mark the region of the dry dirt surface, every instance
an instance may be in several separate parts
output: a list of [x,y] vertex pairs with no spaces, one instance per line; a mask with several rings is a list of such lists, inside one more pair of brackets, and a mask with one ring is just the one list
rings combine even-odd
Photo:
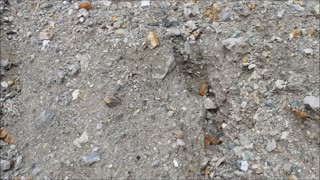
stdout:
[[160,0],[130,1],[24,0],[0,0],[1,46],[1,114],[0,149],[1,179],[233,179],[309,179],[319,179],[319,112],[319,17],[319,2],[310,0],[268,1]]

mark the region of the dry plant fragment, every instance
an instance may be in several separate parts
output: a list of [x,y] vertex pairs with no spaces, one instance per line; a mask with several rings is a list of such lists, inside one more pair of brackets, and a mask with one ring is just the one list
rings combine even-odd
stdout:
[[217,145],[222,143],[222,141],[218,139],[215,138],[207,133],[206,133],[204,137],[204,145]]
[[256,7],[256,3],[253,2],[248,5],[248,6],[250,10],[254,10]]
[[289,38],[289,40],[292,40],[293,37],[296,37],[301,35],[301,31],[297,29],[295,29],[290,33]]
[[214,6],[205,9],[205,15],[213,20],[217,21],[219,20],[219,16],[218,15],[220,12],[220,10],[217,4],[212,5]]
[[305,120],[310,117],[309,114],[309,113],[296,109],[292,109],[291,111],[293,112],[295,116],[303,120]]
[[204,81],[202,83],[201,81],[199,92],[200,96],[205,96],[208,92],[208,82]]
[[92,7],[91,3],[83,3],[79,5],[80,10],[81,9],[84,9],[88,10],[92,8]]
[[0,132],[0,138],[2,139],[6,137],[8,135],[9,131],[5,128],[3,129],[1,129]]
[[160,45],[159,39],[158,39],[157,35],[153,32],[149,32],[149,34],[148,34],[146,42],[147,42],[147,46],[151,49],[153,49],[158,46]]

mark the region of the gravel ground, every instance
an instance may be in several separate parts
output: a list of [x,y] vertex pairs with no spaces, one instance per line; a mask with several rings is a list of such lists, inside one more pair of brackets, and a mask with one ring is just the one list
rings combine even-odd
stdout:
[[87,5],[85,1],[13,0],[0,0],[1,26],[1,134],[0,147],[1,179],[183,179],[319,179],[319,123],[319,94],[319,33],[319,1],[203,1],[199,0],[171,1],[93,1]]

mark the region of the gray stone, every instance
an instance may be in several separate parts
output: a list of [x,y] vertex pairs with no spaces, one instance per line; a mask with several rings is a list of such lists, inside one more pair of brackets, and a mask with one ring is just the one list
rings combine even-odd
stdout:
[[285,82],[282,80],[279,80],[275,81],[275,87],[278,89],[282,89],[286,87]]
[[185,142],[181,139],[177,139],[176,142],[178,146],[185,146]]
[[212,109],[216,109],[217,107],[213,101],[209,98],[206,98],[204,102],[204,105],[205,109],[209,110]]
[[278,10],[277,16],[278,18],[282,18],[285,11],[286,10],[280,10],[279,12]]
[[193,31],[197,29],[197,26],[195,21],[187,21],[185,24],[186,27],[191,31]]
[[172,37],[170,36],[177,36],[181,35],[181,32],[179,28],[177,28],[173,27],[175,28],[168,28],[166,31],[166,36]]
[[92,153],[87,154],[83,156],[82,155],[82,160],[83,160],[85,164],[90,165],[101,160],[100,155],[98,152],[94,152]]
[[82,17],[86,18],[89,17],[89,12],[85,9],[83,8],[79,10],[79,12],[78,17]]
[[39,124],[41,125],[50,123],[53,119],[55,115],[55,113],[53,111],[49,110],[43,110],[40,114],[38,120],[39,118]]
[[289,132],[287,131],[283,131],[285,132],[282,132],[280,139],[286,139],[289,134]]
[[241,134],[239,138],[240,142],[240,143],[242,146],[246,146],[250,144],[250,140],[244,135]]
[[8,70],[11,68],[11,64],[9,60],[7,59],[2,59],[0,60],[1,66],[1,68]]
[[247,39],[243,37],[238,37],[240,38],[230,38],[222,41],[223,46],[227,48],[228,50],[232,50],[235,48],[233,47],[240,46],[244,46],[248,43],[247,42],[246,43]]
[[5,160],[1,159],[0,162],[1,171],[5,171],[10,169],[10,161]]
[[14,169],[15,171],[21,168],[22,166],[22,156],[18,156],[16,159],[15,164],[15,168]]
[[272,141],[268,143],[267,147],[266,145],[266,150],[269,152],[273,151],[276,147],[276,142],[273,138]]
[[122,20],[119,20],[115,22],[113,24],[114,29],[115,28],[120,28],[122,26],[123,22]]
[[41,171],[42,170],[38,167],[34,167],[32,170],[32,175],[34,176],[38,175]]
[[301,12],[305,10],[305,8],[299,5],[295,4],[292,5],[292,6],[296,11],[300,11]]
[[160,162],[159,160],[155,160],[155,161],[151,163],[152,168],[153,167],[155,167],[159,166]]
[[277,130],[273,130],[268,133],[273,136],[279,134],[279,131]]
[[235,155],[239,157],[241,157],[241,155],[243,151],[243,147],[239,146],[237,146],[232,149]]
[[222,15],[222,19],[221,17],[222,21],[228,21],[230,18],[231,13],[228,11],[224,12]]
[[315,6],[314,7],[314,11],[316,15],[319,15],[320,13],[320,4],[319,3]]
[[242,101],[240,105],[240,107],[244,109],[244,107],[245,109],[248,103],[247,101]]
[[79,72],[79,71],[81,68],[80,64],[81,63],[77,62],[76,63],[69,66],[68,68],[70,71],[70,75],[74,75]]
[[313,50],[310,48],[306,48],[305,50],[304,48],[304,53],[308,55],[313,55]]
[[237,166],[239,170],[247,172],[246,171],[248,170],[249,166],[248,162],[246,161],[241,160],[237,160]]
[[283,166],[284,171],[289,172],[291,172],[292,168],[292,164],[290,163],[285,163]]
[[320,104],[320,97],[318,96],[319,97],[313,96],[306,96],[303,101],[303,103],[314,110],[317,110],[315,111],[319,110]]
[[249,160],[253,159],[254,154],[252,152],[248,151],[244,151],[241,155],[244,160]]

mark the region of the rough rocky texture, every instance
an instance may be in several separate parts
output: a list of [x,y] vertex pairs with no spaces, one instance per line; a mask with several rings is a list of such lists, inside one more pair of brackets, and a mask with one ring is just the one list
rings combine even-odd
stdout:
[[[86,1],[41,1],[1,0],[0,4],[1,82],[0,109],[1,127],[6,127],[15,141],[14,146],[0,139],[1,159],[13,163],[8,170],[1,172],[1,179],[12,179],[16,177],[38,179],[243,179],[319,179],[319,111],[313,109],[315,101],[304,102],[305,97],[319,97],[319,5],[317,1],[199,1],[193,4],[192,0],[180,1],[92,1],[92,9],[79,9],[79,4]],[[151,31],[157,35],[160,45],[148,49],[146,38]],[[209,90],[204,97],[199,95],[199,86],[202,81],[208,82]],[[292,109],[308,113],[308,119],[302,120],[293,113]],[[204,108],[206,97],[213,101],[215,107]],[[103,100],[107,97],[117,100],[116,106]],[[73,144],[78,137],[82,143]],[[183,135],[177,135],[176,131],[183,131]]]

